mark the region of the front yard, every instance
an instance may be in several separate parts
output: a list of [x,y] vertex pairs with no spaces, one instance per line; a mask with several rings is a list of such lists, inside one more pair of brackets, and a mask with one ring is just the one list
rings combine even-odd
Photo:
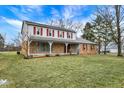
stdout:
[[84,56],[69,56],[49,57],[40,58],[28,59],[23,59],[20,55],[16,55],[16,53],[12,52],[8,52],[10,53],[0,53],[0,79],[7,80],[8,82],[9,83],[4,85],[0,85],[0,87],[45,87],[71,87],[81,87],[79,88],[88,87],[124,87],[124,58],[114,56],[110,55],[105,56],[105,55]]

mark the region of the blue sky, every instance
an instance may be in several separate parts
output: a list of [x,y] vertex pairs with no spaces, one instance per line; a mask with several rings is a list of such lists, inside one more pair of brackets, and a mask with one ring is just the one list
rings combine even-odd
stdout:
[[12,42],[12,40],[16,35],[17,37],[18,32],[22,31],[21,30],[22,22],[22,20],[25,20],[37,22],[48,24],[50,20],[62,18],[66,19],[70,19],[74,21],[78,21],[83,23],[84,24],[88,21],[90,20],[91,16],[95,13],[96,9],[96,6],[89,6],[83,5],[79,6],[73,5],[75,6],[59,5],[31,5],[33,6],[29,5],[24,6],[22,5],[8,5],[10,6],[4,5],[0,5],[0,33],[3,33],[1,34],[6,35],[6,41],[7,43]]

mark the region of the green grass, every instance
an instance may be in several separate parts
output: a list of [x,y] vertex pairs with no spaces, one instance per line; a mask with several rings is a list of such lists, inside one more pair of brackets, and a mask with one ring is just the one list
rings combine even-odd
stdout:
[[17,54],[13,52],[10,52],[6,53],[0,53],[0,79],[6,79],[11,83],[7,85],[0,85],[0,87],[47,87],[80,87],[78,88],[87,87],[124,87],[124,58],[122,57],[118,57],[111,55],[105,55],[83,56],[69,56],[49,57],[42,58],[26,59],[22,59],[24,58],[20,55],[15,55]]

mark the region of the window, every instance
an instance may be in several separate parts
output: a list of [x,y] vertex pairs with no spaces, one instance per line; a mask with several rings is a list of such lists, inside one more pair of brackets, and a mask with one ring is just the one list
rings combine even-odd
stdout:
[[38,28],[37,33],[38,36],[40,33],[39,31],[41,30]]
[[63,38],[64,38],[64,31],[58,31],[58,37]]
[[48,29],[47,27],[47,36],[53,36],[53,32],[54,33],[52,29]]
[[83,44],[83,50],[85,50],[85,44]]
[[52,31],[50,29],[48,33],[49,33],[49,36],[52,36]]
[[37,51],[41,53],[45,52],[49,52],[49,44],[44,42],[40,42],[39,45],[39,51]]
[[42,48],[43,46],[42,51],[45,52],[49,52],[49,44],[47,43],[41,43],[43,44]]
[[39,46],[40,42],[32,42],[32,46],[31,51],[32,53],[36,53],[39,52]]
[[40,27],[34,27],[34,35],[40,35]]
[[63,34],[61,30],[59,36],[59,37],[63,37]]
[[67,38],[71,38],[71,33],[67,32]]
[[64,37],[64,30],[63,32],[63,39]]
[[54,29],[52,32],[54,38]]

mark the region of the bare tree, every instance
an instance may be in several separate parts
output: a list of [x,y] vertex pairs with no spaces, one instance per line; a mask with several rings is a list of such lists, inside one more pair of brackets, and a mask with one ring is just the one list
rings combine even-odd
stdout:
[[54,26],[58,26],[59,27],[73,30],[77,32],[82,30],[83,28],[83,23],[79,22],[72,21],[71,19],[65,19],[59,18],[61,19],[55,19],[50,21],[49,24]]
[[6,39],[6,34],[2,35],[4,34],[0,34],[0,48],[4,48],[6,41],[5,43]]
[[101,8],[102,7],[97,8],[97,13],[104,18],[105,23],[106,27],[104,27],[108,29],[107,33],[110,29],[111,33],[112,34],[110,34],[112,39],[118,46],[118,54],[116,55],[121,56],[122,56],[121,49],[122,51],[122,39],[121,35],[122,37],[123,28],[124,22],[123,24],[124,20],[124,11],[123,6],[117,5],[113,6],[105,6]]
[[22,36],[20,32],[19,32],[17,36],[16,37],[15,36],[13,40],[12,38],[12,40],[17,47],[21,46],[22,40]]
[[21,51],[23,55],[24,53],[25,58],[26,58],[30,57],[29,52],[29,47],[31,42],[30,35],[29,36],[28,32],[22,32],[21,41],[22,39],[21,46]]

